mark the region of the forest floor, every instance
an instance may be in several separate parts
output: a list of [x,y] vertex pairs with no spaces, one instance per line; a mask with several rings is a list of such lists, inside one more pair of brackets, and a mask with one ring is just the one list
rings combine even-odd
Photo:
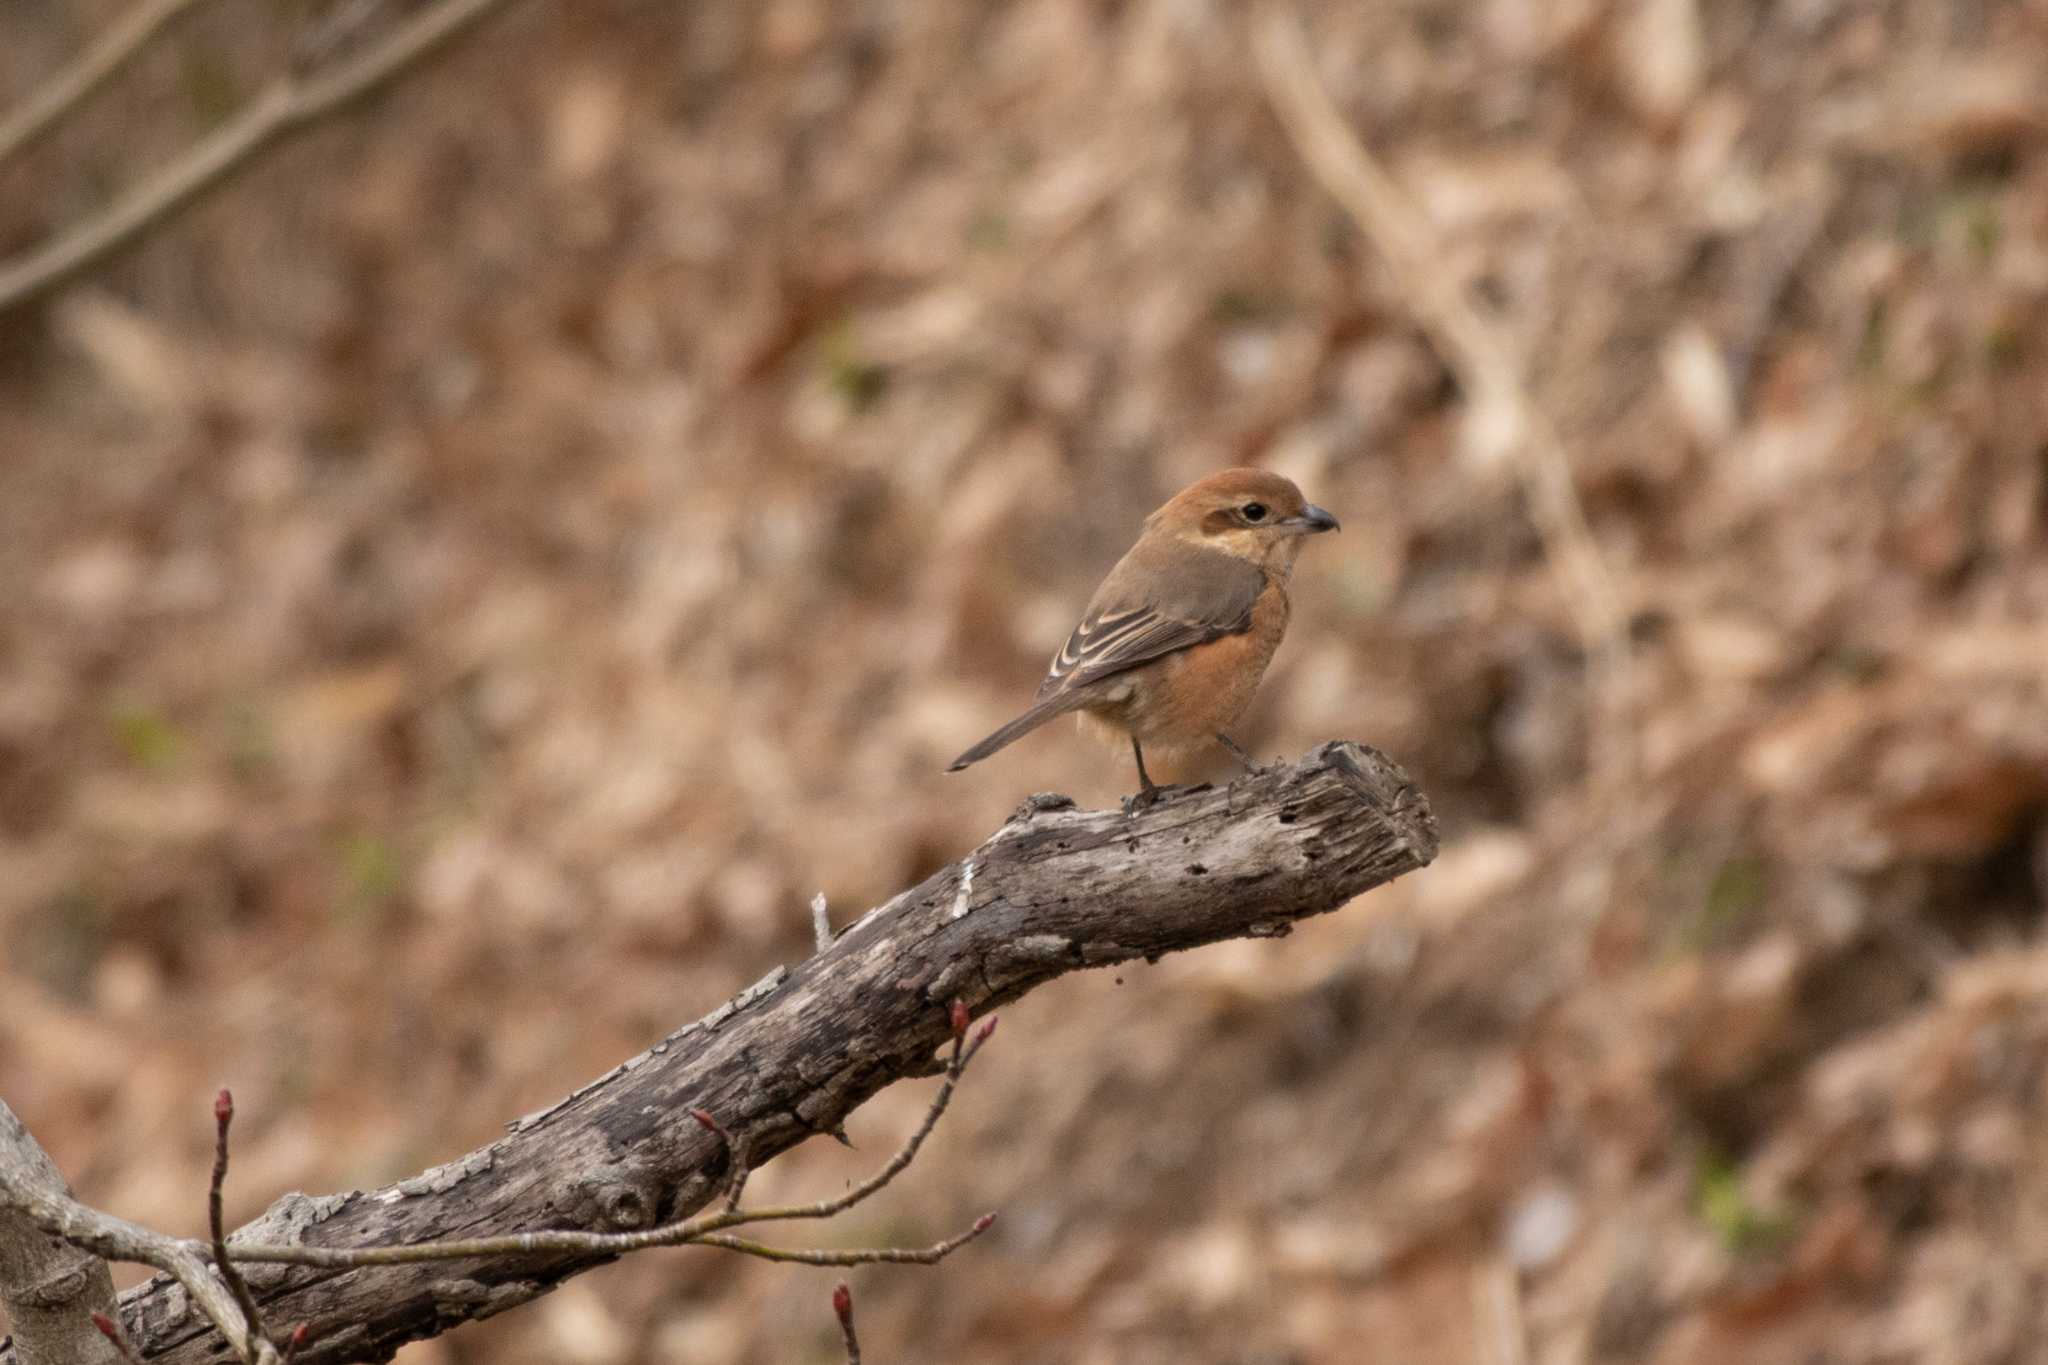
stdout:
[[[855,1273],[868,1359],[1039,1363],[2016,1362],[2048,1359],[2048,9],[2038,0],[1632,0],[1304,3],[1320,77],[1427,221],[1435,270],[1471,298],[1565,445],[1620,637],[1595,641],[1514,452],[1483,420],[1401,278],[1309,173],[1261,87],[1241,6],[1197,1],[526,3],[375,105],[294,143],[111,269],[0,329],[0,1089],[90,1202],[163,1229],[200,1227],[214,1086],[232,1084],[241,1114],[230,1214],[250,1217],[281,1192],[376,1186],[467,1150],[810,947],[813,892],[847,920],[971,847],[1035,789],[1106,805],[1134,784],[1127,761],[1058,725],[960,775],[944,763],[1023,705],[1097,579],[1159,499],[1222,464],[1269,464],[1343,519],[1301,562],[1292,630],[1241,738],[1268,757],[1346,736],[1383,748],[1429,793],[1446,836],[1440,862],[1294,934],[1061,981],[1016,1006],[913,1173],[821,1238],[926,1243],[995,1207],[998,1230],[942,1266]],[[829,1273],[687,1251],[635,1256],[513,1314],[405,1349],[402,1365],[836,1360]],[[82,215],[253,92],[291,35],[274,9],[224,0],[197,13],[56,143],[0,170],[0,253]],[[758,1173],[756,1198],[834,1191],[909,1131],[929,1091],[906,1084],[855,1115],[853,1153],[815,1143]],[[15,99],[119,9],[81,0],[0,14],[0,105]]]

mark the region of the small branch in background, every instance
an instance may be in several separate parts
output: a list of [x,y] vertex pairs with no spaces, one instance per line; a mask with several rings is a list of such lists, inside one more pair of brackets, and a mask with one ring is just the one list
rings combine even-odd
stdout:
[[1301,22],[1282,0],[1266,0],[1254,14],[1253,45],[1269,99],[1306,165],[1380,253],[1411,311],[1469,399],[1468,419],[1505,433],[1535,526],[1589,664],[1591,771],[1625,784],[1635,773],[1634,727],[1629,718],[1631,657],[1627,616],[1619,591],[1590,531],[1560,433],[1526,391],[1521,362],[1511,346],[1477,310],[1463,285],[1440,268],[1423,214],[1349,127],[1321,82]]
[[414,13],[389,37],[329,72],[281,78],[224,125],[95,216],[65,230],[44,245],[0,266],[0,314],[16,308],[66,283],[141,239],[147,232],[222,183],[274,143],[380,91],[503,6],[508,0],[442,0]]
[[304,74],[333,59],[367,29],[385,7],[386,0],[340,0],[316,21],[309,23],[293,42],[290,54],[291,67],[295,73]]
[[861,1365],[861,1354],[854,1323],[853,1304],[850,1285],[842,1281],[835,1287],[832,1298],[833,1308],[841,1329],[848,1365]]
[[174,19],[201,0],[145,0],[68,66],[43,83],[12,113],[0,121],[0,162],[4,162],[36,141],[128,64],[131,59]]
[[1823,162],[1800,178],[1799,191],[1781,196],[1785,204],[1780,220],[1764,228],[1760,267],[1749,281],[1726,350],[1727,373],[1737,412],[1752,411],[1757,367],[1776,317],[1808,256],[1821,239],[1842,192]]

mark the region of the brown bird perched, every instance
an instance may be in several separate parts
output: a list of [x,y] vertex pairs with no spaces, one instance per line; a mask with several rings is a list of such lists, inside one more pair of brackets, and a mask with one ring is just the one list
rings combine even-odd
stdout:
[[1285,631],[1289,616],[1288,581],[1305,536],[1338,529],[1337,518],[1306,501],[1294,482],[1268,471],[1238,467],[1209,476],[1183,490],[1147,518],[1142,534],[1098,588],[1078,626],[1055,657],[1031,707],[955,759],[949,772],[976,763],[1058,715],[1077,710],[1084,725],[1112,739],[1128,736],[1141,782],[1140,803],[1152,801],[1157,789],[1143,766],[1143,745],[1173,753],[1218,740],[1251,771],[1257,767],[1224,731],[1244,713]]

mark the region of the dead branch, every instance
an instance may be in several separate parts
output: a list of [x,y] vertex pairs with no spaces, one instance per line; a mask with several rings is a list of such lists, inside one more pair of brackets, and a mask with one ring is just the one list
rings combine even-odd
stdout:
[[[1434,858],[1435,825],[1422,796],[1384,755],[1353,744],[1332,744],[1223,789],[1180,789],[1139,816],[1076,809],[1065,797],[1035,796],[975,852],[865,915],[795,969],[778,969],[748,991],[554,1105],[510,1124],[503,1139],[380,1191],[285,1197],[226,1242],[264,1315],[308,1326],[300,1359],[325,1362],[387,1359],[402,1344],[525,1302],[634,1246],[667,1244],[686,1227],[694,1244],[825,1265],[864,1258],[854,1253],[801,1253],[752,1242],[723,1230],[748,1222],[829,1217],[900,1174],[934,1124],[976,1039],[962,1051],[963,1011],[984,1012],[1070,971],[1160,955],[1234,937],[1274,937]],[[122,1296],[124,1327],[144,1358],[187,1365],[217,1359],[216,1310],[238,1327],[242,1314],[194,1248],[100,1213],[41,1202],[29,1209],[38,1223],[82,1247],[172,1271]],[[814,1135],[837,1133],[851,1111],[896,1079],[946,1074],[925,1122],[878,1174],[848,1194],[806,1205],[697,1212],[739,1186],[733,1165],[757,1165]],[[987,1226],[985,1218],[960,1237],[920,1250],[875,1249],[865,1260],[934,1260]],[[934,1052],[951,1039],[954,1061],[935,1066]],[[23,1197],[0,1187],[0,1203]]]
[[273,144],[380,91],[503,6],[507,0],[442,0],[417,12],[381,42],[327,71],[283,76],[224,125],[95,216],[62,231],[56,238],[0,267],[0,314],[63,285],[141,238],[145,233],[220,184]]

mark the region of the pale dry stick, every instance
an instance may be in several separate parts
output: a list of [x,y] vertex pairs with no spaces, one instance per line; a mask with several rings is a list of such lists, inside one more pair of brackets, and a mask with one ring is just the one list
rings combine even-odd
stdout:
[[170,22],[203,0],[145,0],[69,65],[34,90],[22,105],[0,122],[0,163],[25,149],[114,76]]
[[1432,257],[1427,227],[1419,210],[1351,129],[1319,80],[1301,23],[1281,0],[1269,0],[1254,14],[1253,45],[1269,98],[1306,165],[1381,253],[1415,315],[1469,397],[1473,414],[1498,420],[1515,434],[1515,466],[1548,560],[1588,658],[1593,679],[1592,760],[1594,771],[1625,780],[1635,772],[1633,729],[1628,717],[1630,655],[1626,616],[1619,592],[1596,545],[1577,494],[1567,453],[1556,427],[1526,393],[1521,363],[1512,348],[1476,310],[1462,283],[1450,277]]
[[0,263],[0,314],[13,309],[68,282],[139,239],[146,232],[221,183],[273,143],[379,91],[506,4],[508,0],[442,0],[414,14],[390,38],[328,72],[279,79],[227,123],[97,215],[60,233],[55,239],[9,263]]
[[828,915],[828,904],[824,891],[818,891],[810,903],[815,949],[818,953],[823,953],[831,947],[834,937]]

